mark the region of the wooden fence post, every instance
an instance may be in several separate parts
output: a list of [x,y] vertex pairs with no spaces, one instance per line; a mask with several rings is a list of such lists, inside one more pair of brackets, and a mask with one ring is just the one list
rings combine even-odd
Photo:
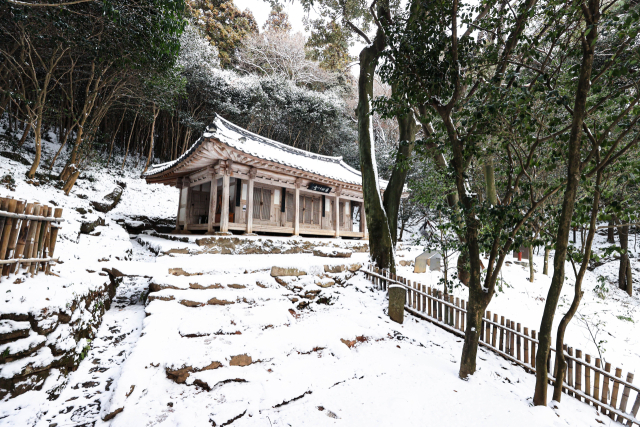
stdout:
[[[625,385],[620,405],[620,411],[624,413],[626,410],[630,392],[630,387]],[[633,382],[634,374],[632,373],[628,373],[626,378],[626,382],[630,384],[634,383]],[[623,420],[619,415],[616,420],[622,424]],[[638,393],[639,398],[640,397],[640,393]]]

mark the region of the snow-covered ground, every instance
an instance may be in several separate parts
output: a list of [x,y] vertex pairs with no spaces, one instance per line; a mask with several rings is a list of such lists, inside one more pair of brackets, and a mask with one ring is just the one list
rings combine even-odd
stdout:
[[[630,296],[624,291],[617,288],[617,274],[619,261],[613,260],[591,271],[587,271],[582,286],[584,295],[577,313],[567,329],[564,341],[569,345],[595,357],[601,357],[615,367],[622,368],[624,372],[640,372],[640,336],[637,332],[636,324],[640,322],[640,287],[634,279],[634,296]],[[500,289],[492,300],[488,308],[491,312],[520,323],[532,330],[538,330],[553,272],[553,251],[549,261],[549,275],[543,275],[543,255],[534,255],[534,282],[529,282],[529,267],[516,264],[517,259],[507,257],[508,264],[502,267]],[[571,304],[574,293],[575,276],[571,264],[567,263],[565,270],[566,278],[561,297],[558,311],[554,319],[554,329],[558,325],[562,317]],[[413,267],[400,266],[398,274],[410,280],[443,289],[441,272],[413,273]],[[419,247],[410,247],[406,250],[398,252],[400,259],[413,259],[423,250]],[[456,296],[467,299],[468,291],[465,286],[457,286],[452,293]],[[607,246],[605,236],[597,235],[594,247],[599,250]],[[640,271],[640,265],[635,258],[631,258],[632,265],[635,275]],[[599,276],[605,277],[607,291],[602,292]],[[455,259],[449,263],[455,268]]]
[[[384,294],[374,290],[361,274],[344,274],[332,287],[323,275],[326,266],[364,262],[368,255],[355,252],[349,260],[315,257],[311,254],[236,255],[179,253],[182,248],[195,249],[198,245],[145,236],[142,245],[115,222],[140,216],[170,219],[176,214],[177,191],[173,188],[147,185],[133,173],[93,169],[84,174],[69,197],[44,180],[38,187],[24,182],[25,165],[0,156],[0,178],[9,174],[16,180],[14,192],[0,185],[0,194],[63,206],[65,223],[55,253],[65,262],[54,268],[61,278],[39,277],[8,295],[4,304],[34,306],[41,304],[45,286],[56,292],[73,292],[105,278],[98,275],[103,267],[116,268],[129,276],[118,289],[114,306],[107,313],[87,356],[65,381],[67,386],[56,400],[48,401],[45,391],[55,383],[0,403],[0,425],[15,426],[156,426],[219,426],[232,422],[234,426],[369,425],[596,426],[613,424],[591,407],[565,396],[560,410],[530,406],[535,377],[491,353],[480,350],[479,371],[467,382],[457,378],[462,341],[429,323],[407,316],[403,326],[388,321]],[[636,371],[640,344],[633,323],[639,321],[637,296],[630,298],[610,285],[605,300],[593,291],[599,275],[618,266],[614,261],[588,273],[584,283],[585,295],[580,313],[602,342],[603,357],[626,371]],[[541,274],[542,257],[536,257],[536,280],[528,283],[528,269],[514,264],[504,267],[502,292],[495,297],[488,309],[537,330],[550,278]],[[119,206],[107,214],[90,213],[90,202],[111,191],[118,181],[127,184]],[[597,351],[585,325],[575,319],[568,330],[566,342],[595,356]],[[268,272],[273,265],[303,269],[310,274],[279,284]],[[436,287],[439,274],[414,274],[411,267],[400,267],[401,275]],[[81,222],[95,220],[99,214],[106,222],[93,236],[79,233]],[[404,260],[411,260],[423,249],[409,246],[397,252]],[[568,280],[563,293],[566,308],[572,294],[572,269],[567,265]],[[144,298],[149,283],[163,289]],[[0,286],[12,291],[15,285],[4,280]],[[180,269],[188,275],[172,275],[169,269]],[[456,288],[456,295],[464,296],[465,288]],[[323,243],[345,242],[328,239],[317,239]],[[54,288],[59,281],[67,288]],[[49,382],[62,381],[51,376]]]

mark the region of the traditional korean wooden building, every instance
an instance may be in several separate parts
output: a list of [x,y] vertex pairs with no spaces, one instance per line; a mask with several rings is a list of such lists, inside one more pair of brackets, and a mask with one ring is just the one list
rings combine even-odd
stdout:
[[368,238],[363,206],[362,178],[360,172],[347,165],[340,157],[323,156],[288,146],[249,132],[218,116],[199,139],[177,160],[152,167],[145,176],[147,183],[160,183],[180,188],[179,205],[177,211],[176,232],[204,231],[210,234],[234,231],[250,234],[258,232],[303,235]]

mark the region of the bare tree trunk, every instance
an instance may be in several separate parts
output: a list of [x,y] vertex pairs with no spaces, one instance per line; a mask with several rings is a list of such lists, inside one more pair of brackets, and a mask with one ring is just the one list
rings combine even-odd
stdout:
[[530,245],[528,249],[529,253],[529,258],[528,256],[529,264],[530,276],[529,280],[532,284],[534,281],[534,272],[533,253],[533,247]]
[[[618,227],[618,234],[621,250],[619,268],[619,273],[618,282],[619,288],[626,291],[628,289],[627,278],[627,272],[630,263],[628,253],[629,224],[625,224]],[[622,222],[628,222],[627,220]]]
[[548,265],[550,250],[548,246],[545,246],[544,253],[544,262],[543,273],[544,275],[548,275]]
[[484,171],[487,200],[491,205],[496,206],[497,204],[497,194],[495,180],[494,166],[492,157],[487,157],[485,160]]
[[107,167],[110,163],[110,162],[112,155],[113,148],[115,140],[116,137],[124,118],[124,117],[127,110],[126,107],[123,112],[123,114],[115,132],[114,133],[112,137],[110,145],[109,154],[107,162]]
[[126,149],[122,165],[122,167],[120,168],[124,169],[125,164],[126,160],[129,150],[132,134],[133,135],[135,129],[135,125],[137,118],[138,113],[136,110],[136,113],[129,136],[126,147]]
[[597,173],[589,230],[586,240],[584,257],[578,274],[575,270],[575,265],[571,259],[576,277],[573,300],[569,309],[562,319],[558,327],[556,342],[556,365],[558,368],[554,387],[553,400],[560,402],[562,393],[562,387],[567,367],[563,350],[564,346],[564,335],[567,327],[578,309],[581,299],[584,293],[581,288],[583,279],[590,260],[592,243],[595,235],[600,197],[600,186],[602,178],[602,170]]
[[588,4],[583,8],[589,10],[589,14],[582,14],[591,31],[583,36],[585,40],[582,45],[583,53],[574,104],[571,130],[568,143],[567,162],[567,181],[564,194],[562,208],[558,222],[558,227],[555,244],[554,271],[551,284],[546,301],[538,336],[539,344],[536,356],[536,379],[535,392],[533,400],[534,405],[547,405],[547,361],[550,351],[552,326],[555,313],[564,281],[564,270],[567,252],[569,234],[576,196],[579,185],[581,166],[580,150],[581,146],[582,129],[586,108],[587,98],[590,91],[590,83],[594,54],[594,47],[598,32],[599,8],[599,2],[595,0],[588,0]]
[[607,230],[607,243],[614,244],[615,242],[615,227],[613,216],[612,216],[609,221],[609,226]]
[[152,110],[153,114],[153,120],[150,133],[150,144],[148,157],[146,162],[145,167],[142,173],[144,175],[148,169],[153,154],[154,144],[154,139],[155,125],[158,114],[160,110],[153,104]]
[[[384,33],[381,28],[378,28],[374,41],[360,51],[360,72],[358,82],[358,105],[357,109],[358,125],[358,137],[366,219],[370,240],[370,252],[372,260],[381,268],[388,268],[395,273],[395,262],[393,256],[393,241],[387,215],[384,208],[380,193],[378,173],[375,161],[375,154],[371,113],[371,108],[373,97],[373,86],[375,71],[379,57],[386,45]],[[386,16],[387,1],[378,1],[379,16]]]
[[18,147],[22,147],[25,142],[30,131],[32,126],[32,123],[29,121],[26,126],[22,136],[19,142]]

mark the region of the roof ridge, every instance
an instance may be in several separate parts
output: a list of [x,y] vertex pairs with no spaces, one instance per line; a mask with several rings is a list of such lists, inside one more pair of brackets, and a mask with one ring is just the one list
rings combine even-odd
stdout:
[[217,127],[215,123],[217,119],[222,122],[234,131],[243,134],[248,134],[253,138],[258,139],[262,142],[290,152],[294,154],[299,154],[309,158],[341,164],[358,173],[360,172],[352,168],[345,163],[342,156],[331,156],[323,155],[298,148],[261,136],[243,128],[225,119],[216,113],[216,117],[213,124]]

